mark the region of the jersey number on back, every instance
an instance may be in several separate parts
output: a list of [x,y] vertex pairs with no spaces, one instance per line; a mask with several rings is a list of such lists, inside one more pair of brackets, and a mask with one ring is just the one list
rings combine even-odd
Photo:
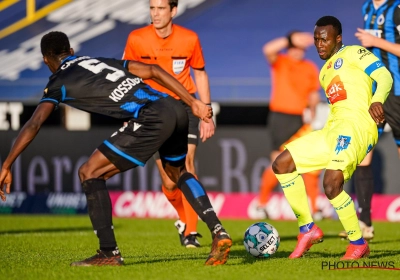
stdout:
[[80,66],[90,71],[95,74],[101,73],[104,69],[108,69],[113,71],[115,72],[111,73],[107,74],[106,79],[115,82],[122,77],[126,76],[125,75],[124,71],[118,69],[114,67],[107,65],[107,64],[96,59],[88,59],[90,60],[85,60],[77,64]]

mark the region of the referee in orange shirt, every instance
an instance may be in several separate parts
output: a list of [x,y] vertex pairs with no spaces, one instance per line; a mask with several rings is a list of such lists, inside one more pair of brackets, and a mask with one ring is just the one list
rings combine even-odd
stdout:
[[[142,28],[132,31],[128,37],[124,53],[123,59],[135,60],[150,64],[157,64],[174,77],[193,95],[197,92],[201,101],[211,106],[209,83],[208,76],[205,70],[205,63],[199,39],[197,33],[172,23],[173,18],[177,13],[178,0],[150,0],[150,13],[152,24]],[[181,245],[191,249],[201,246],[196,237],[202,237],[197,231],[198,217],[182,193],[168,177],[157,154],[156,163],[160,173],[163,185],[162,190],[167,198],[177,211],[179,219],[175,224],[180,236]],[[186,167],[188,171],[196,176],[194,161],[195,152],[200,137],[203,143],[215,133],[215,125],[212,120],[208,123],[200,121],[200,132],[199,128],[199,119],[194,116],[190,108],[182,102],[186,109],[189,117],[188,150],[186,161]],[[177,95],[152,80],[144,80],[148,85],[157,90],[167,93],[179,100]],[[194,82],[190,74],[190,68],[192,68],[196,84]]]

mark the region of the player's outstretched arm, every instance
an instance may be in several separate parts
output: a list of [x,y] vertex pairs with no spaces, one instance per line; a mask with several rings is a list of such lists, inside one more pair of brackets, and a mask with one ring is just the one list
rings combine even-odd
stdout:
[[28,121],[23,127],[18,135],[16,140],[3,164],[1,168],[0,175],[0,197],[4,202],[6,199],[5,193],[10,193],[10,189],[12,181],[11,168],[12,164],[16,159],[31,142],[35,137],[40,129],[40,128],[43,123],[49,116],[54,109],[55,105],[49,102],[45,102],[38,105],[35,111],[32,116]]
[[184,102],[190,106],[192,110],[194,115],[207,122],[209,122],[212,115],[212,109],[202,102],[196,99],[185,89],[181,83],[168,73],[161,68],[160,66],[152,64],[145,64],[140,62],[134,61],[129,61],[129,71],[133,74],[143,79],[152,79],[161,85],[177,94]]

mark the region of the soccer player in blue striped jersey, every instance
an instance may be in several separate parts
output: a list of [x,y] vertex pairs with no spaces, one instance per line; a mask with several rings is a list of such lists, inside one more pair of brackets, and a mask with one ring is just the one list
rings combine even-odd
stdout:
[[[364,18],[364,29],[359,28],[355,35],[359,40],[362,46],[367,48],[380,59],[391,73],[394,81],[392,89],[384,105],[385,117],[385,122],[378,125],[379,136],[381,135],[385,124],[388,123],[392,129],[393,136],[397,146],[400,157],[400,56],[400,35],[399,31],[400,25],[400,0],[366,0],[362,7],[362,11]],[[360,226],[363,232],[363,237],[369,240],[374,237],[374,229],[372,225],[371,214],[371,203],[374,187],[373,173],[371,165],[372,157],[372,153],[369,154],[356,170],[354,176],[356,193],[359,206],[359,212]],[[341,232],[340,236],[345,237],[347,233]]]
[[158,91],[145,84],[142,79],[154,79],[162,85],[174,92],[192,109],[194,115],[206,122],[212,117],[212,109],[199,100],[192,97],[182,84],[158,66],[133,61],[102,58],[93,58],[86,56],[75,56],[66,34],[54,30],[41,38],[41,49],[44,62],[52,73],[41,100],[32,116],[21,130],[0,170],[0,199],[5,201],[12,182],[11,165],[36,136],[45,120],[50,116],[52,111],[61,103],[92,113],[97,113],[120,119],[129,119],[126,125],[113,134],[99,146],[79,169],[78,173],[87,201],[88,213],[100,247],[96,255],[83,260],[71,263],[71,266],[98,266],[109,265],[116,266],[123,265],[124,261],[117,246],[112,219],[112,206],[105,181],[119,173],[138,166],[142,166],[158,151],[166,173],[184,195],[192,207],[209,228],[213,239],[212,248],[205,265],[222,265],[227,261],[232,241],[221,224],[201,183],[190,173],[186,171],[185,160],[187,149],[188,120],[186,111],[182,104],[167,94]]

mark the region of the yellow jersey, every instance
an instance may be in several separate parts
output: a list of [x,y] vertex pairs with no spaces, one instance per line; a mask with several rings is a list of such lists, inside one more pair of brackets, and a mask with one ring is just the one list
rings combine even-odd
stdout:
[[[374,79],[378,78],[372,74],[378,69],[385,67],[379,58],[362,46],[352,45],[354,46],[343,46],[339,51],[326,61],[320,72],[319,79],[331,107],[331,110],[328,122],[337,119],[354,120],[367,126],[376,125],[368,111],[372,102],[384,102],[389,92],[391,86],[382,85],[381,90],[374,95],[373,90],[376,86]],[[376,82],[380,85],[378,79]]]

